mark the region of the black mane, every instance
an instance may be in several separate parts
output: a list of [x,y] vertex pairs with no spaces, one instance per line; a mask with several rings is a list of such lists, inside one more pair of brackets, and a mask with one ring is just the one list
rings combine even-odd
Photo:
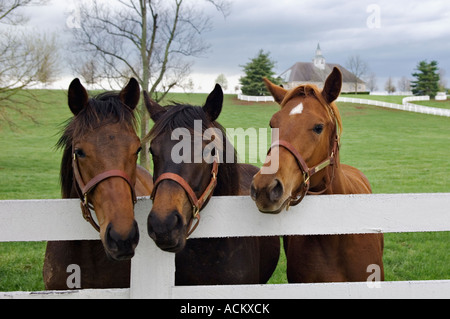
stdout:
[[56,146],[59,149],[63,149],[63,155],[60,173],[60,178],[62,194],[63,198],[72,198],[77,196],[72,191],[73,187],[72,148],[73,140],[75,136],[80,136],[103,125],[109,124],[122,123],[135,129],[137,124],[133,110],[124,104],[119,98],[119,93],[115,92],[107,92],[90,99],[88,105],[76,116],[67,121],[63,130],[63,133]]
[[[194,121],[199,120],[202,122],[202,133],[209,128],[216,128],[221,131],[223,138],[222,152],[223,156],[220,160],[218,179],[218,183],[213,196],[225,196],[238,195],[239,192],[240,172],[238,168],[237,155],[236,151],[233,146],[227,138],[225,129],[217,122],[211,122],[204,111],[202,107],[182,104],[176,104],[171,106],[166,107],[166,112],[157,122],[148,135],[146,139],[151,141],[164,132],[171,131],[180,128],[185,128],[192,132],[195,130]],[[228,163],[226,158],[227,150],[233,151],[234,158],[232,163]]]

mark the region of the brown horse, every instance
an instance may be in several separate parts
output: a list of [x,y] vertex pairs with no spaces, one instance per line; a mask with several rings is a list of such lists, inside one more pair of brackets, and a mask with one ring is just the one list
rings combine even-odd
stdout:
[[[144,94],[147,107],[155,125],[149,136],[154,164],[155,187],[153,195],[154,203],[148,219],[148,231],[150,236],[162,250],[176,253],[176,285],[258,284],[268,282],[278,263],[280,248],[279,238],[237,238],[215,239],[186,239],[196,228],[196,223],[200,222],[201,211],[212,196],[248,196],[252,179],[258,168],[237,163],[236,151],[226,137],[225,131],[216,121],[222,111],[224,95],[221,88],[218,84],[214,91],[210,94],[204,107],[196,107],[188,105],[175,105],[163,108]],[[225,161],[225,154],[231,154]]]
[[[58,144],[63,150],[63,157],[61,167],[61,182],[63,198],[80,198],[82,202],[82,211],[85,217],[100,233],[101,241],[82,241],[48,242],[44,267],[44,279],[47,290],[68,290],[66,283],[68,276],[67,267],[74,264],[80,266],[81,276],[81,288],[127,288],[130,283],[130,259],[134,256],[134,252],[139,240],[139,230],[134,217],[134,206],[137,196],[149,196],[153,189],[152,176],[144,169],[137,166],[138,155],[141,149],[141,143],[136,133],[134,111],[140,99],[140,90],[138,82],[134,79],[119,93],[105,93],[89,100],[88,94],[77,78],[70,85],[68,96],[69,106],[74,116],[68,124]],[[98,225],[92,218],[91,209],[95,209]]]
[[[272,128],[279,129],[279,140],[273,144],[267,162],[261,171],[255,176],[252,186],[251,195],[261,212],[278,214],[285,208],[299,204],[305,195],[336,194],[371,194],[371,187],[367,178],[357,169],[340,163],[339,152],[342,123],[338,108],[334,102],[340,94],[342,85],[342,74],[336,67],[327,80],[323,92],[313,85],[303,85],[288,91],[265,80],[268,88],[281,107],[281,111],[275,114],[270,123]],[[383,235],[362,235],[316,236],[295,236],[285,238],[285,247],[287,258],[289,283],[365,281],[369,278],[368,265],[378,265],[381,270],[380,279],[384,280],[383,260]],[[278,159],[280,164],[277,172],[264,173],[264,169],[270,165],[269,161]]]

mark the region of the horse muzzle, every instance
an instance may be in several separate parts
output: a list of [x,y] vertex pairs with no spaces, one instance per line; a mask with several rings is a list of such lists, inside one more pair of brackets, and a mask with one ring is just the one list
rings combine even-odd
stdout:
[[130,260],[134,257],[136,248],[139,242],[140,238],[138,224],[134,222],[133,226],[127,236],[124,237],[117,233],[111,223],[107,226],[104,237],[103,242],[105,250],[108,256],[112,259],[118,261],[123,261]]
[[279,214],[285,208],[287,199],[285,195],[285,188],[283,184],[280,180],[276,178],[267,180],[267,176],[261,175],[256,175],[251,186],[251,197],[255,202],[257,206],[261,213],[270,214]]
[[175,253],[182,251],[186,244],[186,231],[187,227],[182,216],[179,212],[174,210],[168,214],[162,215],[158,214],[156,211],[152,210],[148,218],[148,234],[154,241],[158,247],[164,251]]

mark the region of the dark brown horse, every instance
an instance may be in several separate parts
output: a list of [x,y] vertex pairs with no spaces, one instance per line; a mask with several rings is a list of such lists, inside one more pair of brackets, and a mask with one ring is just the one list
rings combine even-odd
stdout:
[[[44,267],[44,279],[47,290],[68,290],[66,282],[69,275],[66,268],[70,265],[80,266],[81,288],[123,288],[130,286],[130,259],[134,256],[134,252],[139,240],[139,230],[134,218],[134,207],[136,196],[149,196],[153,188],[152,176],[145,170],[137,165],[138,155],[141,149],[141,143],[136,133],[134,111],[140,99],[140,90],[138,82],[134,79],[119,93],[105,93],[89,100],[88,94],[77,78],[70,86],[68,96],[69,106],[74,116],[68,124],[58,144],[64,151],[61,167],[61,181],[63,198],[81,198],[83,214],[100,233],[101,241],[82,241],[48,242]],[[92,218],[91,209],[95,209],[98,225]]]
[[[371,194],[371,187],[367,178],[357,169],[340,163],[339,151],[342,123],[338,108],[334,102],[340,94],[342,85],[342,74],[336,67],[327,80],[323,92],[313,85],[303,85],[288,91],[265,80],[267,86],[277,102],[281,105],[281,110],[272,117],[271,127],[279,130],[279,140],[273,144],[268,161],[260,172],[255,176],[252,186],[252,196],[261,212],[278,214],[286,207],[298,205],[306,195],[335,194]],[[288,279],[292,283],[366,281],[371,274],[367,272],[370,265],[377,265],[381,268],[380,279],[384,281],[383,260],[383,235],[362,235],[318,236],[297,236],[284,238],[288,267]],[[264,173],[264,168],[270,165],[269,161],[279,158],[279,168],[277,172]]]
[[[153,194],[154,204],[148,219],[148,231],[150,236],[162,250],[176,253],[176,285],[256,284],[268,282],[278,263],[280,246],[279,238],[186,239],[195,228],[195,223],[200,222],[201,209],[206,206],[211,196],[248,196],[252,179],[258,168],[237,163],[236,151],[226,137],[225,131],[216,121],[222,110],[224,94],[218,84],[215,89],[209,96],[204,107],[196,107],[188,105],[175,105],[164,108],[148,98],[145,93],[145,102],[155,125],[149,135],[154,164],[155,189]],[[231,154],[225,161],[225,154]]]

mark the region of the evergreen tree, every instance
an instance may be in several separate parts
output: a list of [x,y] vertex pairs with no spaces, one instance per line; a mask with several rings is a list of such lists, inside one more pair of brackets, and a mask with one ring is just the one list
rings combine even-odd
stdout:
[[412,74],[417,80],[412,82],[411,86],[412,90],[415,95],[428,95],[432,98],[434,98],[439,90],[439,85],[440,77],[439,73],[438,62],[434,61],[427,63],[427,61],[420,61],[417,67],[417,72]]
[[275,62],[270,59],[270,52],[265,53],[263,50],[260,50],[257,56],[253,59],[246,65],[242,66],[244,71],[246,75],[240,78],[240,82],[242,86],[242,92],[244,95],[255,96],[264,96],[269,94],[265,85],[262,80],[265,76],[274,83],[281,84],[280,78],[275,78],[274,76],[276,73],[272,70],[275,66]]

